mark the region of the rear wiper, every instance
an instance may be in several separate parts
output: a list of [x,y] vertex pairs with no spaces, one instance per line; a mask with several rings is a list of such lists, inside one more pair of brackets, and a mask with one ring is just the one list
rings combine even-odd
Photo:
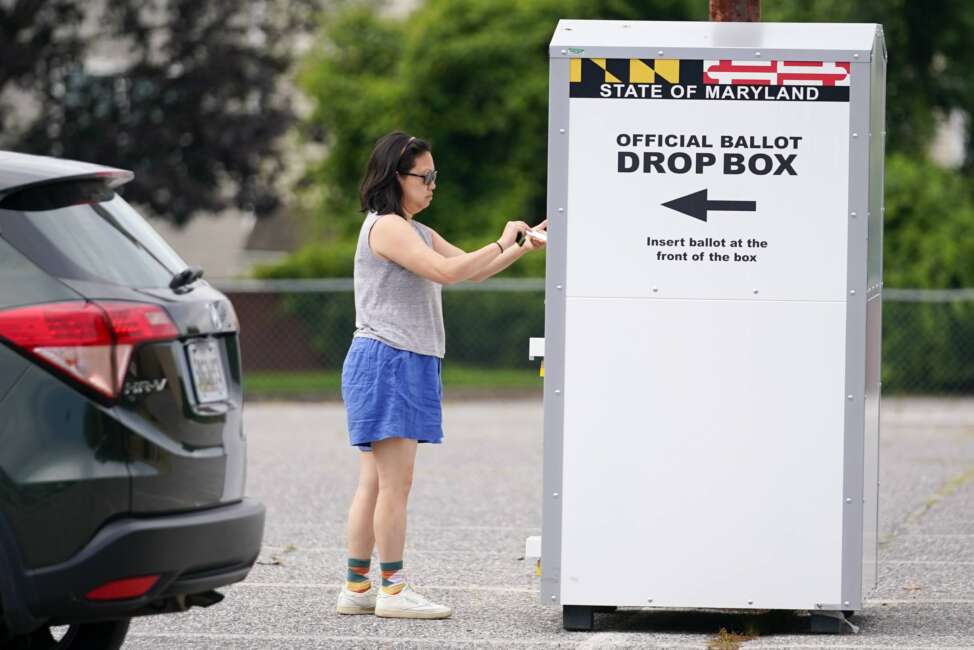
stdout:
[[169,285],[170,289],[177,290],[190,284],[201,278],[205,272],[201,267],[195,266],[189,266],[175,275],[172,279]]

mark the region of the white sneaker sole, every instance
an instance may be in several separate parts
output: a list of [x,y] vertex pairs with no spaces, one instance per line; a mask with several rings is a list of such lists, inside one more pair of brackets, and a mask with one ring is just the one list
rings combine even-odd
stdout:
[[376,617],[391,618],[426,619],[442,619],[449,618],[452,614],[452,610],[445,612],[401,611],[403,610],[381,610],[377,607],[374,613]]
[[374,608],[351,604],[349,605],[339,605],[335,608],[338,614],[349,615],[357,615],[374,614]]

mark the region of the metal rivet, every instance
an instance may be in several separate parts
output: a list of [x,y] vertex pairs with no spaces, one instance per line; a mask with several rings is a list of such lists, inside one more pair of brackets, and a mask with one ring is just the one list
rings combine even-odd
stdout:
[[847,397],[848,400],[853,400],[854,398],[855,397],[851,394],[847,395]]
[[659,291],[657,287],[653,287],[652,290],[654,293]]
[[755,55],[757,57],[761,56],[761,54],[758,50],[757,52],[756,50]]
[[855,133],[855,131],[852,135],[853,138],[857,138],[858,137],[858,133]]
[[556,395],[559,394],[561,394],[561,390],[559,389],[557,389],[554,391]]
[[551,495],[554,496],[552,497],[557,499],[559,497],[559,493],[557,492],[555,492]]
[[748,603],[749,605],[753,605],[754,601],[753,600],[749,600]]
[[854,289],[852,290],[850,290],[850,295],[855,295],[855,293],[856,293]]
[[648,604],[649,603],[652,603],[653,601],[653,599],[647,599]]
[[851,503],[852,501],[852,499],[850,498],[846,498],[845,501],[847,503]]
[[559,291],[561,291],[563,289],[562,285],[556,285],[556,289]]
[[662,50],[658,50],[657,55],[660,56],[664,55],[664,51]]
[[567,51],[563,49],[562,51],[561,49],[561,54],[567,54]]
[[565,31],[571,31],[574,29],[571,27],[565,27]]
[[816,609],[820,609],[822,608],[822,604],[817,604],[815,605]]
[[852,218],[853,216],[853,218],[857,216],[857,213],[855,212],[850,212]]
[[556,596],[554,595],[552,595],[551,598],[552,601],[555,601],[556,600]]
[[559,133],[565,134],[563,133],[565,133],[565,129],[564,128],[560,128],[562,129],[559,129]]
[[756,295],[759,294],[759,290],[758,289],[754,289],[752,293]]
[[850,605],[850,601],[844,601],[844,605],[848,606]]
[[564,212],[564,208],[559,207],[558,210],[558,212]]
[[853,56],[855,58],[859,58],[860,55],[858,53],[854,53]]

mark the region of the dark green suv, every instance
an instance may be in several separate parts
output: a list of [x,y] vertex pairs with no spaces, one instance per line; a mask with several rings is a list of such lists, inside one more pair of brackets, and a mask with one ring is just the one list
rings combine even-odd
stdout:
[[258,557],[264,526],[264,506],[244,497],[246,451],[242,422],[241,369],[237,319],[229,300],[202,280],[200,269],[188,267],[116,190],[134,176],[128,171],[65,160],[0,151],[0,647],[112,649],[121,645],[132,616],[173,612],[220,602],[218,588],[244,579]]

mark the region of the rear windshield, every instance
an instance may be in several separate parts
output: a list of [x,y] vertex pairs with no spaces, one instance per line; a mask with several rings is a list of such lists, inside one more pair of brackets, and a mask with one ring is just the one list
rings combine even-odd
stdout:
[[70,290],[63,284],[46,273],[28,260],[0,236],[0,309],[22,305],[76,299],[78,295]]
[[98,282],[107,282],[135,288],[156,288],[168,286],[174,274],[186,268],[186,264],[178,255],[127,202],[100,181],[76,181],[51,184],[11,195],[0,202],[0,231],[7,240],[33,262],[55,277]]

